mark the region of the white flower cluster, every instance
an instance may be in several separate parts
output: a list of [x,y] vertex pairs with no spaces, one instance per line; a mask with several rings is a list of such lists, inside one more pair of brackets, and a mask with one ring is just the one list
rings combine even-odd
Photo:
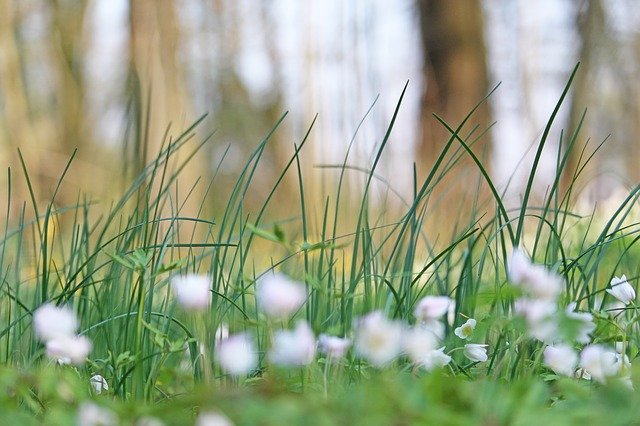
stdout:
[[[266,276],[257,283],[256,294],[256,302],[259,309],[269,318],[275,320],[283,320],[295,314],[304,304],[308,296],[304,285],[293,280],[281,273],[274,273]],[[305,366],[312,362],[316,353],[316,342],[314,334],[307,322],[302,320],[297,322],[294,330],[279,330],[275,332],[268,356],[269,361],[276,365],[285,366]]]
[[623,353],[600,344],[590,344],[584,347],[579,356],[576,350],[569,346],[564,344],[560,344],[553,346],[547,346],[544,351],[544,363],[557,374],[587,379],[594,379],[601,383],[605,383],[610,378],[617,376],[630,385],[630,376],[629,374],[631,365],[628,357]]
[[[452,358],[442,343],[447,324],[454,325],[455,301],[446,296],[427,296],[417,302],[414,312],[417,325],[410,327],[398,321],[388,319],[381,310],[372,312],[356,320],[353,340],[321,333],[317,340],[308,322],[301,320],[297,321],[292,329],[275,330],[266,359],[274,365],[297,367],[309,365],[315,358],[317,352],[324,354],[328,360],[335,361],[345,357],[353,342],[355,355],[380,368],[405,355],[414,365],[430,370],[448,365]],[[595,329],[592,314],[576,310],[577,304],[572,302],[563,310],[558,310],[558,299],[563,291],[563,279],[542,266],[532,263],[522,250],[516,249],[508,262],[508,275],[511,282],[522,290],[522,296],[516,300],[514,312],[525,319],[529,335],[547,344],[544,354],[544,363],[558,374],[574,376],[579,366],[580,377],[591,377],[601,382],[628,369],[628,359],[623,352],[611,350],[600,344],[593,344],[591,334]],[[260,280],[256,285],[256,303],[261,312],[274,323],[287,320],[302,308],[308,297],[304,285],[278,273],[273,273]],[[256,368],[258,360],[256,346],[248,333],[229,334],[228,326],[221,324],[216,333],[216,347],[214,358],[224,371],[232,375],[244,375]],[[173,281],[175,295],[182,306],[189,309],[203,309],[209,305],[210,279],[200,276],[187,276]],[[635,300],[635,291],[623,275],[613,279],[607,293],[626,306]],[[480,343],[467,343],[461,348],[465,356],[474,363],[488,361],[487,345]],[[466,322],[455,328],[454,335],[468,342],[472,337],[478,322],[473,318],[467,318]],[[586,345],[580,354],[574,349],[575,344]],[[571,331],[571,336],[563,335],[563,327]],[[76,329],[73,323],[66,328]]]
[[[427,296],[418,302],[414,313],[417,320],[417,326],[409,327],[398,321],[390,320],[380,311],[375,311],[357,319],[353,339],[323,334],[316,338],[308,322],[301,320],[297,321],[293,329],[281,329],[274,332],[267,358],[271,364],[286,367],[299,367],[309,365],[315,358],[317,352],[324,354],[329,361],[335,362],[346,356],[353,342],[355,355],[378,367],[383,367],[402,355],[407,356],[415,365],[430,370],[447,365],[451,360],[441,342],[444,336],[445,326],[443,322],[445,316],[452,323],[456,304],[451,298],[443,296]],[[271,320],[284,320],[299,311],[307,299],[307,292],[303,285],[280,274],[274,274],[258,282],[256,292],[257,307]],[[215,358],[218,364],[228,373],[234,375],[245,374],[254,369],[257,363],[256,349],[250,337],[246,334],[229,335],[226,326],[220,328],[222,337],[217,343]],[[487,360],[486,345],[466,344],[464,353],[473,362],[483,362]],[[475,319],[470,319],[455,331],[462,339],[469,339],[475,327]]]
[[549,271],[542,265],[533,264],[523,251],[515,248],[508,264],[508,276],[512,284],[521,288],[524,295],[515,301],[514,312],[525,319],[530,336],[548,344],[557,343],[568,336],[562,336],[562,321],[574,324],[571,329],[576,331],[571,339],[583,344],[590,342],[590,334],[595,328],[592,314],[581,312],[576,312],[576,303],[570,303],[563,313],[558,310],[558,298],[562,292],[564,284],[561,277]]
[[[301,308],[308,296],[305,287],[282,274],[277,273],[265,277],[257,284],[256,299],[258,307],[271,319],[282,320],[292,315]],[[238,376],[247,374],[256,368],[258,361],[258,353],[252,337],[247,333],[230,334],[227,324],[220,324],[215,333],[216,347],[214,353],[214,358],[218,365],[228,374]],[[275,333],[271,350],[268,359],[275,364],[297,366],[308,365],[315,356],[316,344],[314,335],[307,323],[301,320],[293,331],[281,330]],[[188,311],[201,311],[210,306],[211,281],[209,276],[190,274],[185,276],[175,277],[172,281],[173,292],[179,305]]]
[[36,309],[33,315],[33,326],[36,337],[45,344],[47,357],[56,360],[60,364],[80,364],[84,363],[92,347],[91,341],[87,337],[76,334],[78,326],[78,321],[75,313],[66,307],[58,307],[51,303],[47,303]]
[[[560,277],[546,270],[543,266],[533,264],[521,249],[515,249],[508,263],[508,277],[512,283],[522,288],[524,296],[515,301],[515,313],[524,317],[530,336],[547,344],[543,354],[544,364],[559,375],[572,376],[588,379],[592,378],[604,384],[608,378],[619,376],[626,382],[630,383],[629,373],[630,363],[622,347],[614,349],[592,342],[591,334],[596,328],[591,313],[576,311],[577,302],[570,303],[563,312],[558,310],[558,296],[562,293],[563,282]],[[635,301],[636,293],[623,274],[621,278],[615,277],[611,280],[610,288],[605,291],[615,298],[621,305],[626,306]],[[574,333],[570,336],[563,336],[561,328],[563,321]],[[585,345],[579,354],[574,344]]]
[[[445,347],[441,344],[444,337],[445,325],[442,320],[446,315],[448,323],[452,323],[455,310],[455,303],[451,298],[444,296],[426,296],[417,303],[414,313],[418,323],[414,326],[409,327],[398,322],[387,319],[381,311],[375,311],[361,318],[358,322],[356,330],[355,346],[356,354],[368,361],[375,366],[382,367],[401,355],[406,355],[414,365],[422,367],[429,371],[438,368],[446,366],[451,360],[451,356],[445,352]],[[464,353],[467,358],[474,362],[483,362],[488,359],[486,345],[480,344],[465,344]],[[456,335],[465,340],[471,337],[477,322],[472,318],[454,331]]]

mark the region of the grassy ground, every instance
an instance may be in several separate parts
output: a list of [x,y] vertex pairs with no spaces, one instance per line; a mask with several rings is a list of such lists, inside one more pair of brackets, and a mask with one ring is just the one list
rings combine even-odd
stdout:
[[[519,210],[509,210],[471,146],[483,132],[458,133],[474,112],[455,128],[436,117],[452,134],[424,181],[414,180],[413,196],[397,214],[380,206],[391,189],[372,195],[377,168],[386,148],[402,97],[371,165],[362,172],[364,190],[356,200],[344,182],[350,159],[337,168],[337,183],[320,210],[310,209],[299,155],[308,137],[302,139],[259,209],[244,206],[270,135],[266,136],[247,161],[219,214],[209,218],[207,205],[220,194],[214,177],[196,215],[182,213],[189,196],[176,190],[180,173],[200,145],[192,139],[196,123],[164,148],[113,204],[96,203],[80,195],[73,205],[57,206],[55,191],[48,203],[39,203],[35,196],[16,211],[10,185],[6,190],[7,218],[0,244],[0,315],[3,321],[0,336],[0,401],[3,417],[19,424],[91,424],[92,419],[115,424],[186,424],[197,421],[206,424],[206,412],[222,413],[235,424],[629,424],[639,417],[635,364],[639,341],[635,296],[622,305],[609,281],[625,273],[633,290],[639,275],[636,215],[638,188],[632,190],[612,216],[572,214],[583,167],[590,156],[581,151],[578,166],[561,188],[562,176],[577,145],[579,129],[563,135],[557,176],[542,198],[534,202],[531,193],[539,157],[569,86],[569,82],[542,136]],[[434,206],[433,196],[461,159],[470,157],[478,168],[491,202],[482,201],[480,188],[458,220],[443,224],[447,232],[429,233],[424,224]],[[46,340],[34,332],[34,311],[47,304],[70,308],[80,324],[77,333],[93,342],[89,356],[71,364],[61,363]],[[438,368],[425,361],[435,346],[416,358],[407,344],[379,363],[365,337],[364,316],[378,310],[407,340],[408,330],[427,330],[437,336],[421,339],[435,344],[451,360]],[[328,334],[355,340],[343,359],[319,351],[293,367],[273,356],[281,330],[293,330],[304,319],[315,335]],[[271,315],[261,300],[256,303],[257,289],[276,270],[304,289],[304,300],[282,316]],[[245,332],[256,359],[246,371],[234,375],[218,357],[224,342],[215,334],[224,324],[233,336]],[[175,278],[192,272],[208,279],[205,309],[193,309],[180,302]],[[269,215],[273,198],[287,174],[296,177],[300,196],[285,223]],[[548,347],[566,346],[578,357],[566,375],[546,353]],[[448,296],[451,301],[446,312],[427,318],[419,315],[425,296]],[[615,372],[607,373],[606,357],[591,362],[584,349],[597,344],[615,357]],[[554,312],[537,323],[521,301],[544,301]],[[526,251],[523,278],[514,273],[513,248]],[[465,344],[485,344],[486,358],[469,356]],[[27,157],[21,173],[10,171],[10,181],[24,178],[31,189]],[[455,331],[472,317],[477,323],[464,340]],[[99,393],[89,382],[97,374],[109,385]],[[539,295],[539,285],[559,285],[551,297]],[[178,149],[192,153],[180,164],[172,160]],[[556,328],[540,330],[550,322]]]

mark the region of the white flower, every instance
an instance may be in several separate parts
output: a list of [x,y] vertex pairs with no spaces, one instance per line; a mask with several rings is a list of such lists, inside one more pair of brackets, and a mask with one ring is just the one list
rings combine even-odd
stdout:
[[536,265],[535,273],[531,278],[531,280],[528,284],[528,288],[532,295],[540,299],[552,300],[556,300],[562,291],[564,286],[562,278],[555,274],[548,271],[544,267]]
[[619,278],[615,277],[610,281],[611,289],[607,289],[606,292],[610,294],[625,305],[625,306],[635,300],[636,294],[634,288],[629,284],[625,275],[623,275]]
[[414,312],[415,317],[421,322],[426,322],[430,320],[435,320],[439,319],[444,315],[451,312],[452,306],[455,310],[455,301],[447,296],[426,296],[419,301]]
[[596,326],[593,320],[593,315],[585,312],[575,312],[576,306],[576,302],[572,302],[567,307],[565,311],[567,318],[572,321],[577,325],[575,340],[580,343],[585,344],[591,341],[589,334],[595,330]]
[[474,362],[483,362],[487,361],[488,357],[487,353],[487,349],[486,349],[488,345],[484,344],[466,344],[464,347],[464,355],[470,360]]
[[523,316],[526,322],[528,334],[537,339],[544,342],[553,342],[558,337],[558,328],[556,314],[557,308],[555,302],[550,301],[524,298],[521,298],[515,301],[514,308],[514,314]]
[[97,375],[93,375],[90,379],[90,384],[91,386],[97,394],[101,394],[103,390],[108,392],[109,388],[109,387],[108,383],[104,377],[100,375],[96,374]]
[[381,311],[375,311],[359,319],[357,326],[355,341],[355,350],[357,354],[365,359],[375,366],[380,367],[394,359],[399,353],[401,349],[402,333],[402,325],[395,321],[389,321]]
[[257,353],[252,340],[247,334],[242,333],[233,335],[219,342],[216,347],[215,356],[217,363],[228,373],[234,375],[240,375],[247,374],[255,368],[258,360]]
[[315,355],[316,345],[314,334],[306,321],[299,321],[293,331],[281,330],[275,333],[272,347],[269,353],[269,358],[272,363],[284,366],[302,366],[307,365],[313,361]]
[[430,332],[436,337],[440,340],[444,339],[445,335],[445,324],[440,320],[431,319],[420,323],[420,327]]
[[585,380],[591,380],[591,374],[583,368],[579,368],[577,369],[576,370],[574,376],[579,379],[581,378]]
[[430,331],[420,327],[414,327],[407,330],[403,333],[402,343],[404,351],[414,364],[423,364],[426,358],[432,355],[431,353],[435,350],[438,344],[438,340],[434,334]]
[[561,292],[563,288],[563,281],[559,276],[548,271],[544,266],[533,264],[521,249],[515,248],[508,264],[508,276],[510,281],[515,284],[520,286],[528,292],[536,299],[555,300]]
[[65,363],[70,362],[76,364],[80,364],[84,363],[92,347],[91,342],[86,336],[74,336],[70,337],[66,336],[62,336],[51,340],[46,343],[46,353],[49,358],[57,360],[61,360]]
[[204,275],[188,274],[184,276],[177,276],[172,279],[172,289],[179,304],[184,308],[190,310],[204,310],[210,305],[211,297],[211,282],[210,278]]
[[573,377],[578,360],[578,355],[571,347],[561,344],[554,346],[547,346],[544,351],[544,364],[558,374]]
[[615,376],[619,371],[622,364],[618,360],[615,352],[610,350],[603,346],[598,344],[593,344],[585,347],[580,354],[580,366],[584,369],[596,380],[602,383],[604,383],[608,377]]
[[98,405],[91,402],[84,402],[78,407],[77,420],[77,424],[80,426],[109,426],[118,424],[118,420],[116,414],[108,408],[98,406]]
[[325,354],[331,359],[336,360],[344,357],[347,351],[352,344],[351,339],[321,334],[318,339],[318,347],[319,351]]
[[507,271],[508,277],[511,282],[516,284],[520,284],[528,274],[532,265],[528,257],[524,252],[524,251],[518,248],[514,248],[511,256],[508,261],[507,267]]
[[470,338],[475,328],[476,324],[476,320],[470,317],[464,324],[459,327],[455,328],[454,334],[460,338],[465,340]]
[[215,412],[202,412],[198,417],[195,424],[197,426],[234,426],[230,419],[223,415],[219,413]]
[[451,360],[450,356],[444,353],[444,347],[438,348],[440,349],[430,351],[427,355],[421,362],[422,366],[428,371],[430,371],[434,369],[443,367],[448,364]]
[[286,276],[279,273],[266,275],[257,285],[256,296],[258,306],[267,316],[278,319],[284,318],[296,312],[303,305],[307,298],[307,292],[303,285],[290,279]]
[[74,312],[70,309],[66,307],[57,307],[50,302],[39,307],[33,314],[33,323],[35,334],[40,340],[45,342],[52,339],[62,336],[73,336],[78,328],[78,321]]
[[229,328],[227,324],[225,323],[221,323],[217,328],[215,332],[215,342],[219,342],[229,337]]

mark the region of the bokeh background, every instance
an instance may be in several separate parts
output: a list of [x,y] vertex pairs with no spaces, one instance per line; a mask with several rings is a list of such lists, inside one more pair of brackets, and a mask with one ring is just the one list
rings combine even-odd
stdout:
[[[583,62],[567,103],[562,108],[543,159],[542,174],[536,184],[540,192],[552,177],[562,129],[572,130],[585,107],[589,110],[579,143],[591,140],[592,148],[609,136],[601,154],[590,163],[581,197],[586,205],[602,201],[637,182],[640,123],[640,9],[636,0],[304,0],[0,0],[0,198],[4,203],[10,166],[13,196],[26,198],[26,185],[19,166],[18,147],[23,154],[37,197],[48,199],[73,149],[78,150],[58,202],[73,202],[81,191],[103,198],[124,185],[160,148],[204,113],[209,114],[197,131],[197,139],[216,132],[182,174],[187,189],[201,176],[200,192],[217,169],[215,191],[234,179],[249,154],[285,111],[290,112],[268,147],[254,193],[268,189],[318,113],[317,120],[302,158],[310,193],[324,194],[337,171],[323,166],[341,163],[359,121],[380,94],[357,136],[348,163],[354,166],[369,167],[406,81],[410,83],[388,147],[378,171],[403,197],[411,197],[414,162],[418,176],[425,176],[448,135],[432,116],[434,111],[454,126],[499,82],[503,83],[468,125],[491,129],[473,148],[483,159],[499,187],[516,202],[531,163],[532,151],[576,61]],[[462,162],[457,172],[464,176],[477,174],[470,162]],[[350,184],[357,186],[363,174],[349,173]],[[296,179],[288,187],[296,194]]]

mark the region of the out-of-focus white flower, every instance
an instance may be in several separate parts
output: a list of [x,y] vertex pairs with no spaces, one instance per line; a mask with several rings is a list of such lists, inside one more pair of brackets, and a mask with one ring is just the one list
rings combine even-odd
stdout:
[[205,309],[210,305],[211,299],[211,280],[207,275],[188,274],[184,276],[177,276],[172,279],[172,289],[179,304],[184,308],[189,310],[200,311]]
[[438,340],[433,333],[419,326],[406,330],[403,334],[402,344],[404,351],[414,364],[423,364],[426,358],[432,355],[431,353],[438,347]]
[[508,277],[511,282],[515,284],[519,284],[523,282],[530,273],[530,271],[532,264],[530,260],[523,250],[518,248],[514,248],[512,255],[508,261],[507,267],[507,271]]
[[476,320],[470,317],[466,322],[459,327],[455,328],[454,334],[460,338],[465,340],[470,338],[476,326]]
[[234,375],[241,375],[246,374],[253,370],[257,364],[257,353],[252,340],[247,334],[243,333],[233,335],[219,342],[216,347],[215,354],[215,359],[225,372]]
[[606,292],[610,294],[625,305],[625,306],[635,300],[636,294],[634,288],[629,284],[625,275],[623,275],[619,278],[615,277],[610,281],[611,289],[607,289]]
[[558,326],[556,316],[557,307],[555,302],[547,300],[542,300],[521,298],[515,301],[514,310],[515,314],[524,317],[527,327],[528,334],[532,337],[544,342],[551,343],[558,337]]
[[77,424],[81,426],[114,426],[118,424],[118,419],[115,413],[111,410],[91,402],[84,402],[78,407],[77,418]]
[[446,314],[448,314],[453,306],[455,311],[455,301],[447,296],[426,296],[418,302],[414,312],[416,319],[421,322],[427,322],[431,320],[437,320]]
[[257,283],[256,296],[258,307],[268,316],[276,319],[285,318],[296,312],[303,305],[307,298],[307,293],[305,288],[302,284],[292,280],[286,276],[280,273],[273,273],[264,277]]
[[483,362],[487,361],[488,357],[487,353],[487,349],[486,349],[488,345],[484,344],[466,344],[464,347],[464,355],[470,360],[474,362]]
[[593,315],[585,312],[575,312],[576,306],[577,306],[576,302],[572,302],[567,307],[565,311],[567,318],[577,324],[575,340],[580,343],[585,344],[591,342],[590,334],[595,330],[596,326],[593,320]]
[[78,328],[78,321],[74,312],[70,309],[66,307],[58,307],[51,303],[47,303],[39,307],[33,314],[33,325],[36,336],[43,342],[62,336],[73,336]]
[[281,330],[275,333],[272,347],[269,353],[269,358],[272,363],[283,366],[302,366],[307,365],[313,361],[315,355],[316,345],[315,338],[313,332],[306,321],[298,321],[293,331]]
[[219,342],[229,337],[229,328],[227,324],[225,323],[221,323],[217,328],[215,332],[215,342]]
[[335,360],[343,358],[351,345],[352,344],[351,339],[321,334],[318,339],[318,348],[320,352],[326,354],[329,359]]
[[402,325],[395,321],[389,321],[381,311],[374,311],[358,320],[355,341],[355,350],[357,354],[365,359],[375,366],[380,367],[393,360],[399,353],[401,349],[402,333]]
[[439,340],[443,340],[445,336],[445,324],[441,320],[431,319],[418,324],[421,328],[430,332]]
[[528,288],[532,295],[540,299],[552,300],[556,300],[562,291],[564,286],[562,278],[555,274],[550,272],[541,266],[537,266],[536,270],[537,272],[535,276],[529,284]]
[[508,271],[509,280],[513,283],[520,286],[532,296],[537,299],[552,300],[556,300],[563,288],[563,282],[561,277],[547,270],[544,266],[533,264],[522,250],[515,248],[508,264]]
[[67,361],[76,364],[83,364],[91,350],[91,341],[85,336],[61,336],[46,342],[46,353],[49,358],[56,360],[61,360],[65,363]]
[[543,353],[545,365],[558,374],[568,376],[573,376],[578,362],[578,355],[571,347],[561,344],[553,346],[547,346]]
[[444,353],[445,346],[435,350],[430,351],[427,356],[422,359],[421,363],[424,368],[429,371],[446,366],[451,361],[451,357]]
[[614,376],[619,372],[621,365],[617,358],[616,353],[599,344],[593,344],[585,347],[580,354],[580,367],[584,368],[594,379],[602,383],[606,382],[607,378]]
[[219,413],[209,411],[211,412],[204,412],[199,415],[196,421],[196,426],[234,426],[230,419],[223,415]]
[[91,386],[97,394],[101,394],[103,390],[108,392],[109,388],[109,387],[108,383],[104,377],[98,374],[94,375],[90,378],[90,384]]
[[136,421],[135,426],[164,426],[165,424],[163,421],[155,417],[149,416],[145,416],[140,418]]

